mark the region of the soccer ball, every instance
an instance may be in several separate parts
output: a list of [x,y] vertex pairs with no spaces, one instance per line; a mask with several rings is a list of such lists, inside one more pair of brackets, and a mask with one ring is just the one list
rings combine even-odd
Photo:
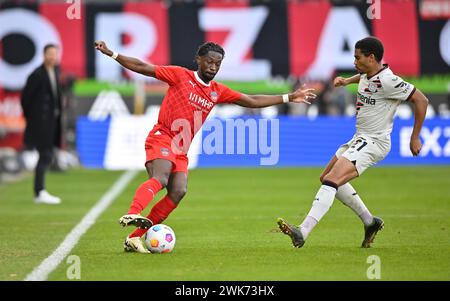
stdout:
[[145,244],[149,251],[153,253],[167,253],[172,251],[175,245],[176,238],[173,230],[169,226],[162,224],[157,224],[148,229],[145,235]]

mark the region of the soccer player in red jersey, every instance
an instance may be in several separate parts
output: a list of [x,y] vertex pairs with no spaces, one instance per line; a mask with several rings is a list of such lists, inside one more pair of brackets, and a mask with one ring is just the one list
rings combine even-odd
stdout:
[[[120,218],[119,222],[122,226],[133,225],[138,228],[125,239],[124,250],[145,253],[149,253],[139,238],[144,235],[148,228],[165,220],[172,211],[177,207],[187,190],[188,159],[187,154],[190,143],[212,109],[218,103],[234,103],[244,107],[259,108],[280,104],[284,102],[309,103],[308,100],[316,97],[312,89],[300,88],[292,93],[281,95],[248,95],[234,91],[227,87],[213,80],[220,68],[225,53],[220,45],[210,42],[204,43],[199,47],[195,58],[198,65],[197,72],[178,66],[159,66],[146,63],[134,58],[119,54],[110,50],[103,41],[96,41],[95,48],[104,54],[111,57],[124,67],[135,72],[161,80],[169,84],[169,88],[161,106],[157,123],[150,132],[145,142],[146,160],[145,166],[150,178],[140,185],[136,191],[128,213]],[[158,202],[154,205],[147,218],[140,215],[158,192],[166,187],[168,193]]]

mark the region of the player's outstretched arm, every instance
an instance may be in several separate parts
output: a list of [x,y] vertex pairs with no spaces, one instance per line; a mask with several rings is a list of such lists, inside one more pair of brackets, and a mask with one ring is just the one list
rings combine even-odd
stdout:
[[355,83],[359,83],[360,78],[360,74],[356,74],[349,78],[340,77],[340,76],[335,78],[333,82],[334,86],[337,87],[344,86]]
[[[115,59],[119,63],[124,67],[132,71],[148,76],[155,77],[155,66],[141,61],[139,59],[118,54]],[[113,56],[114,52],[109,49],[104,41],[96,41],[94,44],[95,49],[99,50],[99,51],[108,56]]]
[[426,114],[428,103],[428,98],[419,90],[417,88],[409,100],[414,104],[414,114],[415,118],[413,130],[410,140],[410,149],[413,155],[416,156],[419,154],[422,147],[422,144],[419,137],[420,133]]
[[241,94],[241,98],[235,103],[241,106],[251,108],[261,108],[279,104],[281,104],[284,102],[305,103],[310,104],[309,100],[310,101],[316,99],[316,94],[313,93],[314,89],[307,88],[303,85],[302,87],[291,93],[282,95],[251,95]]

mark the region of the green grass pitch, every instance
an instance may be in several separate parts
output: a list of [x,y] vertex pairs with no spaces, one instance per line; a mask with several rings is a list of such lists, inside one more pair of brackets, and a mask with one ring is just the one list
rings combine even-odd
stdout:
[[[188,193],[178,208],[165,222],[175,230],[177,241],[173,254],[147,254],[123,253],[122,242],[132,228],[121,228],[116,220],[127,211],[135,189],[146,177],[144,172],[138,174],[122,193],[80,240],[71,253],[81,259],[81,280],[295,280],[367,280],[368,257],[373,254],[380,258],[381,280],[450,280],[450,167],[378,167],[370,169],[360,178],[352,182],[372,213],[385,219],[385,228],[378,234],[372,249],[359,248],[363,235],[363,225],[351,210],[336,200],[328,213],[311,234],[303,248],[294,250],[288,237],[277,231],[276,218],[283,217],[290,222],[299,223],[308,211],[319,185],[320,168],[264,169],[199,169],[190,172]],[[47,179],[49,191],[62,197],[64,202],[58,206],[35,205],[32,201],[30,174],[23,181],[0,185],[0,280],[22,280],[44,259],[51,254],[69,232],[119,177],[121,172],[79,169],[62,174],[50,174]],[[70,265],[64,260],[50,276],[48,280],[67,280],[66,272]]]

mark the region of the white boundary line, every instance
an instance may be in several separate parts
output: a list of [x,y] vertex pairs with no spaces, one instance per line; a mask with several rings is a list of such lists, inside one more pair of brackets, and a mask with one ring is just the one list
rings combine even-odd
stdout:
[[46,280],[51,272],[58,266],[77,244],[79,240],[96,221],[96,220],[103,212],[126,187],[139,171],[126,171],[102,197],[97,203],[72,230],[65,238],[64,240],[51,255],[41,262],[41,264],[34,269],[24,280],[27,281],[42,281]]

